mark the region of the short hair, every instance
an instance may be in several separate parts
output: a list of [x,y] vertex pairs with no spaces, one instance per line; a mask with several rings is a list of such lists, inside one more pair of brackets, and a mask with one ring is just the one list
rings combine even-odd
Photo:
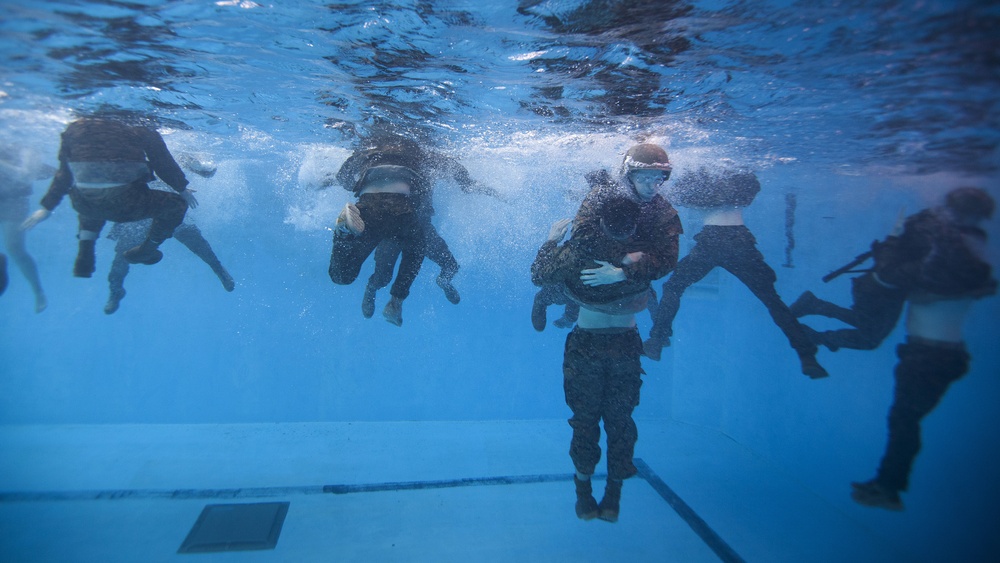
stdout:
[[598,213],[602,224],[611,236],[621,238],[628,237],[636,230],[640,208],[639,204],[632,198],[617,193],[613,193],[602,199]]
[[961,216],[975,220],[982,220],[991,218],[995,208],[995,201],[985,190],[975,187],[960,187],[950,191],[945,197],[945,206]]

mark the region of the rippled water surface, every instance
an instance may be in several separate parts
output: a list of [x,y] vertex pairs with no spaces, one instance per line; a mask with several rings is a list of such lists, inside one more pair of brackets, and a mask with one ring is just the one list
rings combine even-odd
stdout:
[[14,110],[66,111],[103,105],[156,113],[161,119],[224,135],[239,127],[260,130],[286,140],[340,140],[382,121],[455,140],[484,135],[498,143],[521,131],[654,133],[669,135],[675,144],[712,143],[747,159],[800,159],[822,166],[891,166],[916,171],[986,171],[996,168],[998,61],[1000,50],[1000,13],[995,2],[938,0],[916,2],[648,1],[573,1],[255,2],[249,1],[5,1],[0,7],[4,118]]

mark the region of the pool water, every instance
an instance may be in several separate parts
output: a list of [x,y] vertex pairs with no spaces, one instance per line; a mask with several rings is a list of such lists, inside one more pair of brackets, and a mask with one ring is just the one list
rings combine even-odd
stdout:
[[[406,497],[399,516],[384,497],[347,495],[363,523],[338,535],[336,551],[345,560],[597,560],[711,560],[722,557],[698,537],[675,559],[656,531],[678,516],[646,478],[624,494],[622,519],[614,527],[576,521],[572,512],[568,416],[562,388],[563,329],[532,330],[530,265],[552,222],[574,214],[587,189],[584,174],[600,167],[616,172],[626,149],[637,142],[657,142],[669,152],[675,173],[732,162],[755,170],[763,189],[743,215],[788,304],[805,290],[846,306],[850,301],[849,275],[824,284],[820,279],[887,235],[900,216],[937,204],[948,189],[975,184],[998,196],[1000,9],[993,2],[953,2],[634,1],[616,0],[359,2],[17,1],[0,2],[0,143],[56,167],[60,133],[77,112],[112,109],[152,115],[171,150],[217,168],[212,178],[187,173],[201,206],[188,212],[237,283],[230,294],[202,261],[171,239],[159,265],[132,267],[119,311],[104,314],[114,240],[100,239],[94,278],[73,278],[77,219],[68,200],[26,236],[49,303],[37,314],[31,288],[12,262],[9,287],[1,298],[0,521],[16,533],[0,534],[0,560],[128,560],[147,547],[149,560],[171,559],[206,500],[168,507],[151,498],[93,501],[85,492],[263,490],[262,498],[290,494],[286,533],[303,513],[331,519],[315,486],[557,475],[542,485],[448,489],[451,520],[421,523],[427,497]],[[645,358],[636,454],[745,560],[839,560],[846,545],[866,545],[848,556],[861,560],[984,561],[998,557],[1000,400],[1000,299],[978,300],[964,326],[973,366],[923,423],[923,443],[902,514],[864,508],[849,500],[850,482],[871,478],[884,448],[896,345],[906,337],[901,325],[874,351],[819,352],[830,378],[813,381],[800,374],[798,359],[759,301],[736,278],[718,269],[684,293],[671,344],[658,363]],[[327,275],[334,221],[351,192],[322,183],[350,155],[359,138],[389,127],[456,158],[500,197],[464,193],[448,182],[436,186],[434,223],[460,262],[458,306],[448,302],[435,282],[438,267],[426,261],[405,304],[401,328],[359,312],[370,260],[353,286],[334,286]],[[118,540],[84,529],[97,513],[111,528],[159,516],[176,524],[163,543],[135,541],[131,551],[101,551]],[[466,530],[479,505],[503,511],[531,506],[531,534],[502,517],[493,539],[523,538],[517,550],[492,545],[489,525]],[[281,536],[271,560],[331,560],[319,529]],[[403,528],[421,538],[450,530],[433,549],[410,541],[394,552],[379,543]],[[701,228],[702,214],[679,206],[683,257]],[[33,183],[32,210],[49,185],[44,178]],[[986,250],[994,265],[1000,259],[995,241]],[[642,313],[638,328],[647,336],[651,320]],[[816,522],[835,522],[826,536]],[[811,318],[816,329],[838,326]]]

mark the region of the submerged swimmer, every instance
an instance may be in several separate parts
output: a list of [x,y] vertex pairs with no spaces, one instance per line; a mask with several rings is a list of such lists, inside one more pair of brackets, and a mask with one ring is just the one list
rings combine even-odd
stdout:
[[344,187],[357,195],[357,203],[347,203],[337,219],[329,269],[330,278],[335,284],[348,285],[356,279],[364,262],[380,243],[389,239],[399,247],[402,258],[395,280],[390,291],[391,298],[383,310],[383,316],[389,322],[400,327],[402,323],[402,305],[423,262],[426,239],[424,229],[417,214],[418,204],[430,191],[429,181],[418,172],[421,168],[420,155],[414,153],[408,143],[393,142],[357,151],[342,165],[338,177]]
[[[602,233],[598,210],[604,199],[615,194],[631,199],[637,206],[635,233],[632,237],[628,251],[641,253],[642,259],[606,273],[618,281],[651,281],[667,275],[677,263],[678,251],[678,237],[683,231],[677,212],[660,192],[661,186],[669,179],[672,168],[665,150],[654,144],[642,143],[629,148],[624,157],[616,180],[605,169],[592,172],[585,176],[590,187],[573,221],[573,237],[594,238]],[[531,314],[532,326],[539,331],[545,330],[546,322],[546,309],[550,304],[566,304],[564,315],[553,323],[560,328],[572,326],[578,311],[578,305],[563,295],[562,288],[557,285],[542,287],[535,296]]]
[[[359,273],[361,265],[373,250],[367,247],[374,244],[375,268],[366,285],[362,303],[362,315],[368,319],[374,315],[376,292],[390,284],[396,262],[402,256],[396,280],[390,292],[391,298],[383,312],[384,317],[393,324],[400,325],[402,304],[424,256],[442,268],[435,281],[451,303],[458,304],[462,298],[452,282],[459,269],[459,263],[432,223],[434,182],[439,179],[453,181],[464,193],[476,193],[499,198],[498,192],[472,179],[466,168],[453,158],[421,147],[417,142],[397,135],[380,135],[366,141],[365,148],[354,153],[341,167],[336,176],[337,181],[359,197],[358,204],[347,204],[338,219],[338,226],[360,239],[350,241],[347,234],[341,237],[341,252],[335,272],[331,259],[331,277],[335,283],[352,283]],[[391,196],[371,196],[371,194],[398,194],[406,199],[396,198],[395,211],[385,211]],[[367,237],[363,235],[367,223],[374,220],[379,224],[378,230]]]
[[[29,253],[26,246],[25,233],[21,228],[21,224],[29,215],[29,198],[32,192],[32,182],[51,177],[56,169],[40,162],[39,158],[32,151],[16,149],[12,146],[5,146],[0,152],[0,218],[7,251],[31,287],[35,298],[35,312],[39,313],[47,309],[47,298],[42,286],[37,265],[33,257]],[[6,282],[6,256],[3,257],[4,279]]]
[[[569,455],[577,471],[574,477],[577,499],[574,511],[581,520],[599,518],[611,522],[618,520],[623,480],[638,473],[632,461],[638,435],[632,412],[639,402],[642,345],[635,321],[635,313],[646,309],[650,293],[649,280],[621,279],[615,272],[631,267],[645,258],[642,252],[629,252],[635,237],[639,205],[630,198],[612,192],[596,203],[600,231],[582,235],[577,232],[565,244],[559,244],[570,228],[568,218],[554,223],[532,266],[532,282],[540,286],[559,286],[580,308],[576,325],[566,338],[563,366],[565,401],[574,414],[568,421],[573,430]],[[600,438],[602,420],[607,437],[607,478],[604,496],[600,503],[594,499],[591,478],[601,457]]]
[[995,205],[993,198],[980,188],[964,187],[947,193],[944,206],[923,211],[907,219],[892,260],[886,259],[877,271],[879,278],[907,294],[906,342],[897,347],[898,362],[894,370],[895,381],[894,396],[888,417],[888,442],[875,477],[869,481],[852,483],[852,498],[860,504],[891,510],[903,510],[900,492],[908,490],[909,478],[914,461],[921,448],[921,422],[937,405],[951,384],[959,379],[968,371],[971,358],[964,343],[963,326],[974,301],[995,294],[997,286],[990,264],[985,260],[986,232],[978,225],[992,216]]
[[[158,248],[182,222],[188,208],[198,206],[192,190],[187,189],[188,181],[158,132],[147,126],[127,123],[110,115],[85,117],[70,123],[62,134],[59,155],[60,166],[41,202],[41,208],[30,215],[22,224],[22,229],[30,229],[49,217],[64,196],[68,194],[79,217],[79,248],[73,271],[75,277],[90,278],[95,270],[95,244],[106,221],[123,222],[153,219],[145,241],[124,253],[129,263],[151,265],[159,262],[163,255]],[[148,183],[154,179],[154,173],[175,191],[150,190]]]
[[777,277],[756,246],[756,240],[743,221],[743,209],[753,201],[760,189],[760,184],[755,174],[751,172],[725,168],[717,172],[703,168],[684,175],[675,183],[670,193],[672,201],[682,206],[705,210],[704,228],[694,238],[696,243],[687,256],[681,260],[662,289],[662,293],[649,338],[644,344],[645,354],[658,361],[663,346],[669,346],[673,320],[678,312],[682,295],[686,289],[703,278],[716,267],[722,267],[738,278],[765,306],[774,322],[784,334],[800,359],[802,373],[813,379],[829,376],[816,359],[817,345],[810,340],[805,330],[781,299],[774,287]]

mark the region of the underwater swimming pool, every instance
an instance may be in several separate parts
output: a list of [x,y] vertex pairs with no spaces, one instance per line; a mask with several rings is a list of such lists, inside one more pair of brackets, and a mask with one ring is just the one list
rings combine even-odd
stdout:
[[[101,549],[34,551],[47,544],[41,529],[74,530],[94,505],[73,496],[78,518],[63,518],[54,491],[217,490],[352,483],[417,482],[572,473],[562,383],[563,329],[532,330],[530,265],[552,222],[574,214],[587,189],[583,174],[602,167],[616,172],[626,148],[645,140],[667,148],[675,173],[730,162],[754,169],[762,190],[743,214],[787,304],[807,289],[838,303],[850,303],[849,277],[820,281],[889,232],[900,216],[936,204],[951,187],[977,184],[997,197],[999,7],[983,2],[729,2],[549,1],[293,2],[91,1],[0,2],[0,143],[55,167],[60,134],[76,112],[106,109],[153,115],[171,151],[217,168],[211,178],[186,170],[201,204],[188,212],[236,282],[231,294],[199,259],[168,239],[161,264],[131,268],[120,310],[104,314],[114,241],[99,239],[94,278],[73,278],[76,218],[68,200],[26,236],[48,301],[38,314],[31,288],[12,261],[9,287],[1,298],[3,375],[0,379],[0,517],[17,532],[0,537],[0,560],[87,553],[82,559],[114,557]],[[964,327],[973,366],[927,419],[903,514],[864,508],[851,502],[849,482],[869,478],[884,447],[896,346],[906,337],[900,325],[876,351],[819,351],[830,378],[813,381],[800,374],[796,355],[759,302],[737,279],[717,269],[684,294],[671,345],[658,363],[645,358],[637,454],[746,560],[836,560],[845,541],[879,546],[851,556],[875,561],[888,552],[917,561],[990,560],[999,552],[1000,486],[997,482],[1000,306],[995,298],[977,301]],[[359,138],[384,127],[404,132],[457,159],[501,197],[467,194],[447,183],[436,187],[434,223],[462,266],[455,280],[462,302],[451,305],[434,282],[438,266],[424,262],[399,327],[359,313],[369,261],[355,284],[337,287],[328,276],[332,227],[350,192],[322,182],[349,156]],[[569,538],[588,537],[611,558],[622,544],[649,545],[628,553],[632,560],[669,560],[669,546],[654,541],[661,503],[653,488],[631,498],[627,483],[618,528],[575,520],[569,483],[555,479],[533,506],[533,535],[504,527],[504,538],[528,537],[516,552],[482,547],[489,528],[442,539],[446,551],[366,552],[365,547],[393,534],[391,508],[376,510],[337,547],[347,560],[583,559]],[[161,510],[120,501],[103,517],[111,527]],[[680,205],[682,257],[691,249],[704,217]],[[811,503],[760,513],[783,481]],[[421,532],[420,499],[405,502],[406,529],[419,536],[456,525],[449,521]],[[701,442],[737,464],[699,473]],[[259,450],[215,439],[263,426]],[[450,510],[460,523],[481,501],[458,490]],[[322,515],[323,495],[291,497],[290,525],[301,501]],[[80,473],[49,472],[63,454],[81,464]],[[846,521],[827,537],[807,522]],[[226,473],[227,463],[280,469]],[[49,181],[36,180],[30,200],[34,210]],[[533,495],[502,495],[515,511]],[[178,546],[193,521],[171,509],[180,523]],[[798,525],[812,545],[791,547]],[[637,318],[644,337],[651,324],[645,313]],[[998,263],[995,241],[986,252]]]

